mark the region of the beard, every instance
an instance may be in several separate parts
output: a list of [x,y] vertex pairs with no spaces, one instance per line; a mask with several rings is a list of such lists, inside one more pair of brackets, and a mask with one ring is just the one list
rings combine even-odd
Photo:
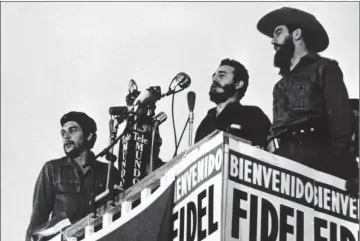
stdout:
[[280,46],[280,47],[275,54],[274,59],[274,66],[280,68],[280,73],[283,73],[289,71],[290,69],[291,58],[293,57],[295,48],[294,44],[292,40],[292,36],[290,35],[289,37],[285,39],[284,43],[280,45],[274,45],[276,46]]
[[[222,103],[224,102],[235,94],[237,90],[236,89],[235,83],[224,85],[226,86],[222,86],[216,82],[214,82],[211,86],[209,93],[210,97],[210,100],[216,104]],[[224,92],[220,93],[216,92],[216,90],[212,88],[217,87],[218,87],[222,88]]]
[[66,155],[67,156],[71,158],[75,158],[80,156],[81,152],[86,148],[86,144],[87,146],[85,139],[81,146],[76,146],[74,142],[70,142],[73,146],[73,148],[69,150],[66,149],[65,145],[63,145],[63,148]]
[[78,148],[76,147],[73,148],[69,151],[68,152],[64,146],[64,151],[66,155],[67,156],[71,158],[75,158],[79,156],[80,156],[80,152]]

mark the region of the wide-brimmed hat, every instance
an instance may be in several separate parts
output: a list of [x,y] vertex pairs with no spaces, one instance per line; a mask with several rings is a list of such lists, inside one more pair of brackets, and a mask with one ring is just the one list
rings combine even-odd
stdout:
[[311,41],[312,51],[317,52],[323,51],[328,47],[329,43],[329,39],[326,31],[320,23],[315,17],[315,16],[309,13],[295,8],[284,7],[273,11],[267,14],[258,21],[257,28],[258,30],[265,35],[273,39],[273,33],[276,27],[280,25],[287,25],[296,26],[302,29],[306,33],[308,41]]

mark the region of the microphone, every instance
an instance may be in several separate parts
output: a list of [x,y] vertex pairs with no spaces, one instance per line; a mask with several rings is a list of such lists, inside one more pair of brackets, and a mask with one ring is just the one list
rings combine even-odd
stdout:
[[178,85],[183,89],[188,88],[186,87],[190,86],[191,82],[191,78],[186,73],[182,72],[181,72],[177,74],[174,79],[176,80],[177,84]]
[[141,93],[139,95],[134,101],[133,105],[138,105],[142,103],[147,99],[150,97],[150,92],[147,90],[143,90],[145,91],[141,91]]
[[187,96],[188,105],[190,112],[193,112],[195,104],[196,96],[195,92],[191,91],[189,91],[187,95]]
[[167,115],[163,112],[158,113],[156,116],[155,115],[153,119],[156,124],[157,122],[157,126],[161,124],[167,120]]
[[189,91],[187,95],[188,106],[189,108],[190,113],[189,114],[189,136],[188,145],[191,146],[192,144],[192,136],[193,128],[194,114],[193,112],[195,104],[196,96],[195,92],[191,91]]
[[142,104],[143,105],[150,104],[151,102],[155,102],[161,98],[161,88],[158,86],[153,86],[141,92],[137,98],[134,101],[133,105],[138,105]]
[[[174,77],[170,84],[168,92],[160,96],[162,97],[177,93],[185,89],[190,86],[191,82],[191,78],[186,73],[182,72],[180,72]],[[176,84],[171,90],[171,88],[172,84],[175,80]],[[175,90],[178,85],[180,88],[180,90],[175,91]]]
[[128,108],[129,107],[120,106],[116,106],[118,107],[110,107],[109,110],[109,114],[112,115],[118,115],[116,116],[127,114]]

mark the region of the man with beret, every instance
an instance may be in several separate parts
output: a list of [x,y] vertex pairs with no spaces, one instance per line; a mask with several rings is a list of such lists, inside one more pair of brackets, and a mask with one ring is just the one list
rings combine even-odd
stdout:
[[[65,156],[61,158],[49,161],[44,164],[36,183],[33,199],[33,209],[30,222],[26,236],[26,240],[30,240],[36,229],[41,225],[49,221],[50,213],[52,220],[61,217],[67,217],[73,223],[79,220],[94,210],[94,203],[95,197],[105,191],[106,187],[107,173],[108,164],[97,161],[94,154],[91,150],[95,144],[97,127],[95,121],[85,113],[81,112],[69,112],[62,117],[60,121],[61,125],[61,134]],[[119,175],[114,167],[111,174],[111,185],[119,184]]]
[[255,106],[249,106],[241,105],[240,101],[246,93],[249,81],[249,76],[247,70],[242,64],[235,60],[229,59],[223,59],[212,77],[212,83],[209,94],[210,96],[210,100],[216,104],[216,106],[208,111],[207,115],[200,124],[196,132],[195,142],[199,141],[215,130],[218,129],[250,141],[253,146],[264,146],[267,134],[271,124],[270,120],[260,108]]
[[261,18],[257,25],[257,29],[266,36],[272,38],[271,42],[275,50],[274,65],[280,69],[281,80],[275,85],[273,92],[273,123],[269,140],[275,140],[278,145],[275,153],[317,169],[345,179],[357,176],[357,166],[350,152],[351,139],[355,126],[355,119],[350,104],[347,90],[344,83],[342,71],[336,61],[322,57],[318,53],[325,50],[329,44],[329,39],[327,33],[321,24],[312,14],[293,8],[284,7],[273,11]]

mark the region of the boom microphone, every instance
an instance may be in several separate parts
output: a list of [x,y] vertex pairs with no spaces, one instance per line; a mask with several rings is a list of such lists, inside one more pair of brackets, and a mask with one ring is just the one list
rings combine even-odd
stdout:
[[177,84],[183,89],[188,88],[186,87],[190,86],[191,82],[191,78],[186,73],[182,72],[178,73],[175,77]]
[[167,115],[163,112],[161,112],[157,114],[154,118],[154,122],[158,123],[156,124],[159,125],[163,123],[163,122],[167,120]]
[[[186,73],[182,72],[180,72],[173,78],[170,84],[169,89],[167,92],[167,93],[162,94],[161,97],[163,97],[171,95],[179,92],[185,89],[190,86],[191,82],[191,78]],[[175,90],[178,85],[180,88],[179,90]],[[176,82],[174,86],[173,84],[174,80]]]

